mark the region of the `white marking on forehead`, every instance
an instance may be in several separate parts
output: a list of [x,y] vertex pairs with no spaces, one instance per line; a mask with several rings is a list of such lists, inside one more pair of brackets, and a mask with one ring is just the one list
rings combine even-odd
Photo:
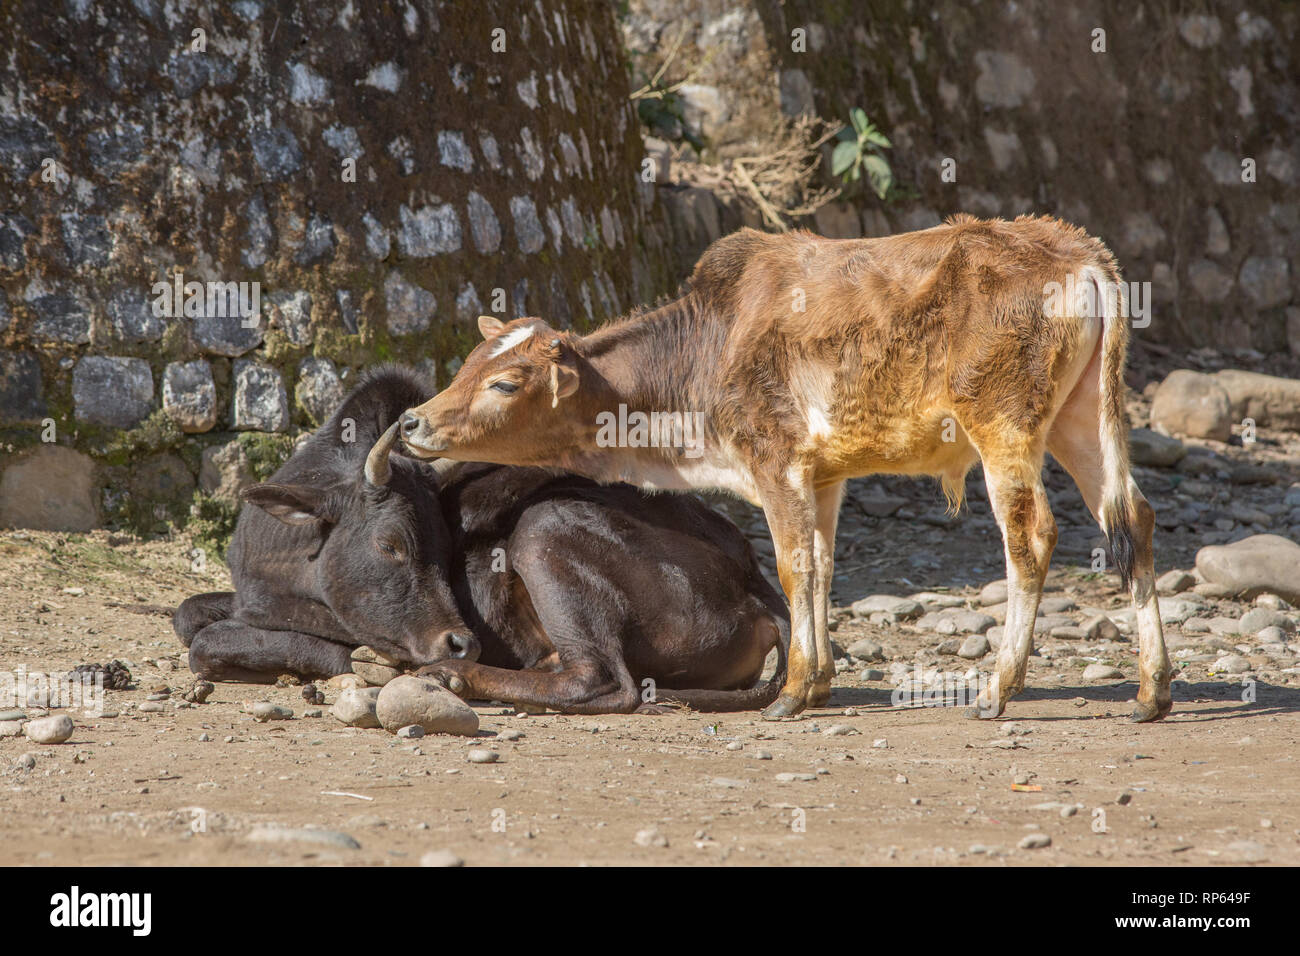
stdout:
[[489,353],[489,357],[495,357],[524,342],[534,334],[536,326],[524,326],[516,329],[499,338],[493,350]]

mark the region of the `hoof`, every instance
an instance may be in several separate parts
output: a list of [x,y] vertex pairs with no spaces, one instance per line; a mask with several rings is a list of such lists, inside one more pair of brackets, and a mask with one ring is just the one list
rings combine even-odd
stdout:
[[786,694],[782,693],[777,699],[761,712],[764,720],[775,720],[795,715],[801,712],[805,707],[805,702]]
[[665,715],[679,712],[679,708],[670,705],[649,703],[641,704],[634,712],[639,715]]
[[1172,710],[1172,701],[1161,704],[1145,704],[1139,701],[1136,705],[1130,717],[1130,721],[1134,723],[1145,723],[1158,721],[1164,718]]
[[966,708],[963,713],[963,716],[969,719],[995,719],[1001,716],[1006,708],[1003,704],[996,707],[989,705],[982,705],[977,703]]

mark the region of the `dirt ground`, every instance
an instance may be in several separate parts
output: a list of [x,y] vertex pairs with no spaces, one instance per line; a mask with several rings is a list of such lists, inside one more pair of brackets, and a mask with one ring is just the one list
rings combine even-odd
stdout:
[[[1212,674],[1206,661],[1223,639],[1194,635],[1212,650],[1181,666],[1172,716],[1159,725],[1135,726],[1126,721],[1134,681],[1084,681],[1081,667],[1102,660],[1135,677],[1135,646],[1122,640],[1093,648],[1051,638],[1040,640],[1026,690],[999,721],[968,721],[954,707],[894,707],[891,682],[862,671],[916,663],[959,674],[973,662],[935,655],[936,635],[907,626],[876,626],[841,612],[834,638],[842,648],[869,637],[884,645],[885,663],[844,662],[830,706],[773,724],[752,715],[603,716],[516,715],[510,707],[482,705],[480,737],[401,740],[382,731],[347,728],[328,715],[309,717],[299,688],[220,684],[207,703],[182,710],[173,706],[192,681],[164,610],[194,592],[229,586],[219,562],[194,571],[187,543],[17,531],[0,534],[0,667],[51,671],[118,658],[129,663],[137,689],[107,692],[102,717],[73,710],[77,731],[67,744],[41,747],[22,737],[0,738],[0,864],[416,864],[428,851],[449,851],[467,864],[1115,864],[1300,863],[1300,780],[1297,739],[1300,681],[1293,661],[1251,658],[1253,702],[1244,702],[1242,677]],[[838,581],[838,600],[998,578],[998,548],[975,512],[951,525],[926,525],[906,516],[854,521],[849,507],[840,563],[871,565],[872,587],[847,594],[854,571]],[[1115,578],[1057,560],[1047,595],[1072,598],[1081,609],[1121,607]],[[360,849],[300,841],[259,842],[253,830],[267,824],[347,833]],[[291,707],[293,720],[256,724],[243,706],[262,699]],[[1161,570],[1187,560],[1175,533],[1165,536]],[[162,684],[175,692],[159,714],[136,709]],[[497,763],[470,763],[469,748],[495,749]],[[1031,832],[1051,837],[1047,848],[1019,848]],[[863,556],[872,537],[901,544]],[[935,495],[925,483],[911,483],[919,502]],[[939,593],[973,600],[974,585]]]
[[[511,706],[481,706],[478,739],[438,736],[415,741],[343,726],[327,712],[339,689],[333,681],[322,716],[310,717],[299,688],[220,684],[206,704],[176,706],[193,681],[166,612],[191,593],[230,587],[219,560],[196,567],[188,540],[0,531],[0,676],[122,659],[130,666],[136,689],[107,692],[102,716],[73,710],[76,733],[62,745],[40,746],[23,737],[0,737],[0,864],[417,864],[426,853],[445,850],[469,864],[836,864],[1111,865],[1300,864],[1300,644],[1261,648],[1255,638],[1168,622],[1165,632],[1176,667],[1173,715],[1157,725],[1134,726],[1127,719],[1136,685],[1136,647],[1125,634],[1107,641],[1047,633],[1037,638],[1026,690],[999,721],[972,721],[954,706],[895,706],[891,697],[902,671],[988,672],[994,655],[971,661],[940,653],[944,636],[911,623],[873,624],[845,607],[866,594],[917,595],[929,610],[959,601],[1002,620],[998,607],[978,607],[979,588],[1002,577],[1001,544],[976,471],[968,483],[968,509],[951,519],[932,481],[872,478],[850,483],[837,543],[835,642],[843,650],[866,638],[880,643],[883,660],[842,659],[830,706],[775,724],[753,714],[578,717],[516,714]],[[1300,435],[1261,430],[1256,444],[1193,442],[1195,467],[1134,470],[1158,513],[1157,572],[1190,568],[1198,547],[1265,530],[1296,537],[1281,498],[1300,477]],[[1046,593],[1075,625],[1106,612],[1125,630],[1118,579],[1089,565],[1101,537],[1068,477],[1049,463],[1046,479],[1061,533]],[[1138,365],[1131,414],[1146,421],[1142,386],[1189,359],[1178,356]],[[765,556],[772,552],[760,515],[745,506],[720,502]],[[1239,619],[1250,603],[1202,598],[1196,619]],[[258,724],[244,708],[263,699],[294,709],[292,720]],[[304,839],[266,842],[255,838],[265,825],[312,829]],[[1226,652],[1247,658],[1246,674],[1215,674],[1215,662]],[[1123,680],[1086,680],[1082,669],[1091,662],[1117,666]],[[173,692],[156,714],[138,708],[164,687]],[[496,763],[470,763],[470,748],[496,750]],[[1035,833],[1051,837],[1045,848],[1020,848]]]

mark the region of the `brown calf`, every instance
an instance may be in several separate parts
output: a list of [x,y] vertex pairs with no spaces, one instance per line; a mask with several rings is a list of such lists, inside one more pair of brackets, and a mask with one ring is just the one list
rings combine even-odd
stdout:
[[996,717],[1024,683],[1039,598],[1057,533],[1040,475],[1047,450],[1070,472],[1102,530],[1135,607],[1141,646],[1136,721],[1161,719],[1171,708],[1170,671],[1153,583],[1153,511],[1129,475],[1123,373],[1128,337],[1126,300],[1113,257],[1101,241],[1052,218],[982,221],[960,216],[932,229],[885,238],[837,241],[802,233],[771,235],[745,229],[715,242],[699,260],[683,298],[581,336],[556,331],[539,319],[479,319],[485,338],[447,389],[403,417],[403,439],[415,455],[557,466],[595,478],[666,489],[713,487],[730,490],[765,509],[793,622],[787,684],[764,716],[780,717],[828,701],[834,671],[827,622],[836,523],[845,479],[877,472],[936,475],[953,509],[961,506],[966,472],[979,459],[1004,541],[1010,603],[995,675],[970,715]]

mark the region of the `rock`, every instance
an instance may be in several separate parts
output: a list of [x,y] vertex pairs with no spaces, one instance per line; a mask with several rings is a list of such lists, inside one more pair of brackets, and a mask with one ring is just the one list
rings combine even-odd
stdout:
[[1267,628],[1275,628],[1287,633],[1293,633],[1297,627],[1291,619],[1281,612],[1264,607],[1256,607],[1246,612],[1239,621],[1240,634],[1255,634]]
[[139,705],[137,709],[139,713],[163,713],[166,709],[162,702],[148,701]]
[[58,714],[28,721],[24,726],[24,732],[28,739],[40,744],[60,744],[68,740],[73,734],[75,727],[71,718],[64,714]]
[[850,725],[842,724],[835,724],[822,731],[823,736],[843,736],[856,735],[860,733],[858,729]]
[[669,846],[669,840],[657,829],[651,828],[638,831],[634,837],[634,843],[639,846],[646,847],[665,848]]
[[44,392],[41,367],[37,356],[30,352],[19,352],[0,349],[0,425],[8,425],[40,422],[49,413],[43,396]]
[[395,678],[386,684],[379,693],[376,714],[380,724],[391,732],[412,724],[418,724],[428,733],[445,733],[473,736],[478,732],[479,720],[477,714],[454,694],[436,682],[415,676],[404,675]]
[[976,660],[981,658],[989,652],[990,646],[987,638],[981,634],[974,634],[967,638],[956,652],[959,657],[970,660]]
[[1049,847],[1051,844],[1051,837],[1045,833],[1038,832],[1028,834],[1018,842],[1019,849],[1037,849]]
[[1265,592],[1276,594],[1290,603],[1300,602],[1300,545],[1276,534],[1251,535],[1229,545],[1215,545],[1201,548],[1196,557],[1196,568],[1206,582],[1223,587],[1229,594],[1249,599]]
[[326,359],[306,357],[299,366],[297,383],[295,389],[295,400],[308,414],[317,425],[323,424],[344,399],[344,388],[333,363]]
[[974,87],[977,100],[986,107],[1009,108],[1019,107],[1033,96],[1036,84],[1035,75],[1029,65],[1016,54],[997,50],[980,50],[975,53],[974,61],[978,71]]
[[[243,355],[262,344],[264,334],[260,313],[245,317],[237,311],[223,310],[226,314],[204,310],[204,314],[192,319],[192,332],[194,339],[204,353],[232,358]],[[250,312],[253,304],[251,296],[240,304]]]
[[1269,626],[1263,628],[1256,632],[1256,636],[1262,644],[1285,644],[1287,640],[1288,635],[1282,628],[1274,626]]
[[213,445],[203,449],[200,466],[199,485],[206,494],[233,502],[238,502],[241,492],[256,483],[246,451],[240,441],[236,440],[223,444]]
[[1192,587],[1195,583],[1195,578],[1189,572],[1173,569],[1160,576],[1155,583],[1158,595],[1172,595],[1180,593]]
[[814,782],[816,779],[816,774],[808,773],[784,772],[776,774],[775,779],[779,782]]
[[272,432],[288,431],[289,411],[286,389],[278,371],[271,367],[259,364],[251,360],[237,359],[234,363],[234,383],[230,426],[236,430],[252,430]]
[[871,614],[878,612],[893,615],[896,620],[909,620],[920,616],[924,611],[923,605],[910,599],[887,595],[871,595],[852,603],[851,610],[856,617],[867,617]]
[[969,610],[951,610],[943,612],[943,618],[953,623],[954,630],[949,633],[962,634],[982,634],[997,624],[996,619],[987,614]]
[[33,753],[27,752],[14,759],[14,765],[22,769],[33,769],[36,765],[36,759]]
[[388,329],[394,335],[406,335],[426,331],[436,311],[436,299],[432,293],[407,281],[398,271],[392,270],[384,282],[384,290]]
[[885,673],[878,669],[868,668],[860,672],[859,676],[859,680],[864,681],[881,681],[885,679]]
[[26,719],[27,715],[22,709],[7,709],[5,710],[0,710],[0,722],[20,721]]
[[280,330],[293,346],[306,346],[311,344],[314,338],[314,332],[311,325],[312,299],[309,292],[301,290],[295,291],[276,291],[269,296],[270,312],[269,323],[271,327]]
[[1100,663],[1091,663],[1084,669],[1082,677],[1086,680],[1094,681],[1121,680],[1125,677],[1123,672],[1115,667]]
[[978,603],[982,606],[988,606],[1006,603],[1009,598],[1006,579],[987,583],[981,590],[978,597]]
[[[1169,625],[1180,624],[1205,609],[1205,604],[1201,601],[1190,598],[1169,597],[1159,603],[1162,624]],[[1121,617],[1117,612],[1116,616]]]
[[267,702],[257,702],[252,709],[252,715],[255,721],[264,722],[275,720],[287,720],[293,718],[293,710],[289,708],[280,706]]
[[23,735],[23,721],[15,719],[13,720],[0,720],[0,738],[11,737],[17,737]]
[[248,839],[253,842],[264,843],[303,843],[326,846],[341,849],[358,850],[361,846],[354,838],[345,833],[325,829],[309,828],[292,828],[276,826],[257,826],[250,831]]
[[89,355],[79,360],[74,368],[72,389],[76,420],[88,424],[103,425],[121,429],[130,429],[148,417],[152,409],[154,386],[149,364],[144,359]]
[[1059,596],[1045,597],[1040,600],[1037,614],[1041,616],[1057,615],[1072,611],[1077,610],[1077,603],[1069,597]]
[[368,685],[381,687],[402,674],[401,663],[367,646],[360,646],[351,652],[352,672],[363,679]]
[[[347,725],[360,728],[379,728],[381,724],[377,716],[377,702],[381,688],[348,688],[341,693],[329,711],[335,718]],[[401,727],[411,722],[407,721],[396,726]]]
[[399,738],[408,739],[419,739],[425,736],[424,728],[418,725],[413,724],[399,729],[396,734]]
[[1097,615],[1085,623],[1083,627],[1085,639],[1093,641],[1116,641],[1121,639],[1122,635],[1116,624],[1104,615]]
[[41,443],[30,451],[8,458],[0,479],[0,526],[43,530],[87,532],[100,524],[99,499],[95,461],[88,456],[63,445]]
[[1130,459],[1135,464],[1151,467],[1169,468],[1175,465],[1187,455],[1187,449],[1181,441],[1147,428],[1134,428],[1130,433]]
[[171,362],[164,369],[163,394],[163,409],[184,433],[202,433],[210,430],[217,424],[216,390],[209,363],[201,359],[188,362]]
[[1151,413],[1151,427],[1167,434],[1179,434],[1227,442],[1231,437],[1232,413],[1228,394],[1212,375],[1181,369],[1170,373],[1158,387],[1152,402]]
[[438,850],[424,853],[420,859],[420,867],[460,867],[464,866],[464,861],[449,850]]
[[[957,639],[952,639],[940,643],[935,649],[938,654],[946,656],[952,656],[956,655],[962,643],[956,640]],[[944,624],[949,622],[940,622]]]
[[468,762],[479,764],[485,764],[496,763],[499,759],[499,754],[494,751],[486,749],[472,749],[467,752],[467,758]]
[[885,659],[882,646],[876,641],[864,638],[856,641],[847,648],[849,654],[856,659],[866,661],[881,661]]
[[[1289,259],[1281,256],[1250,256],[1243,261],[1238,277],[1239,284],[1257,309],[1268,309],[1286,305],[1291,298]],[[1300,410],[1293,408],[1293,413],[1300,414]]]
[[1213,672],[1234,675],[1247,673],[1252,670],[1251,664],[1244,656],[1236,654],[1229,654],[1221,657],[1214,662],[1210,668]]
[[1228,395],[1232,417],[1239,422],[1245,418],[1252,418],[1257,425],[1293,431],[1300,430],[1300,380],[1285,378],[1235,369],[1218,371],[1213,377]]

